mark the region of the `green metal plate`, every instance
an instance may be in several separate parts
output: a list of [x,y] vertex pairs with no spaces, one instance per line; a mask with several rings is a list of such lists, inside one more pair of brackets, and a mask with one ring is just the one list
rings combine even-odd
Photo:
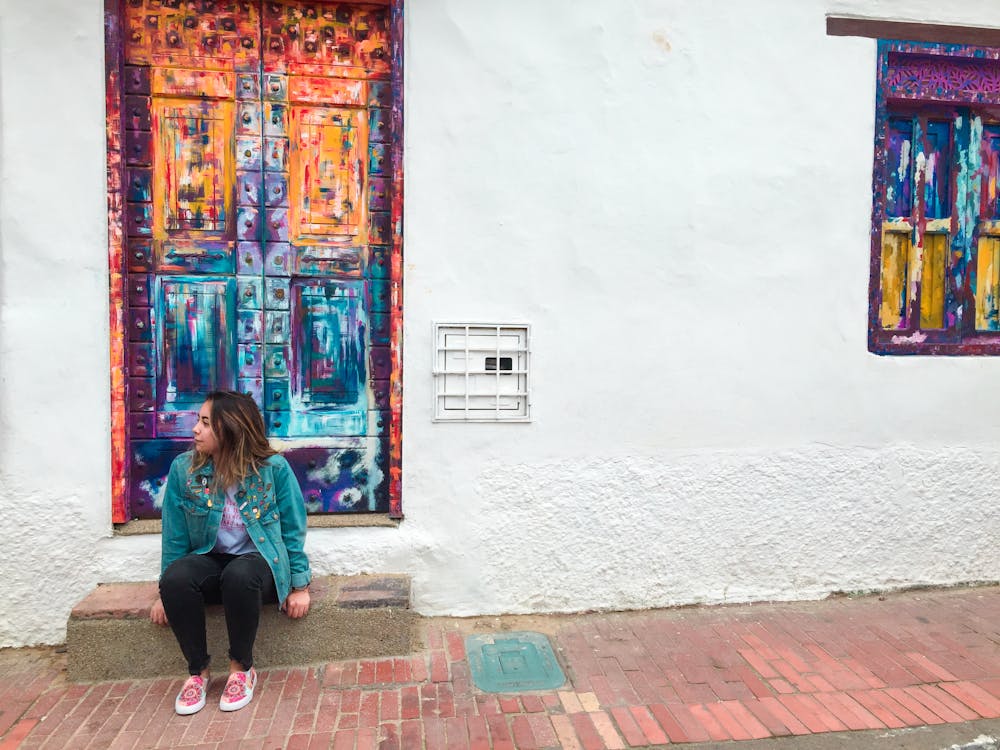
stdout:
[[508,632],[500,634],[470,635],[464,640],[473,680],[477,688],[485,692],[503,693],[533,690],[548,690],[560,687],[565,683],[565,678],[546,635],[532,632]]

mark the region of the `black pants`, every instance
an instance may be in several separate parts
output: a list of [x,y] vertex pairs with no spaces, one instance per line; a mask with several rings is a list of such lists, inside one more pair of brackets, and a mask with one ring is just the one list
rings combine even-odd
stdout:
[[272,571],[261,555],[254,553],[238,556],[226,554],[209,553],[204,555],[190,554],[171,563],[161,577],[159,584],[161,598],[167,618],[188,664],[189,674],[196,675],[206,668],[210,661],[206,640],[205,605],[223,603],[229,641],[229,658],[241,664],[244,671],[249,670],[253,663],[252,651],[263,603],[278,601]]

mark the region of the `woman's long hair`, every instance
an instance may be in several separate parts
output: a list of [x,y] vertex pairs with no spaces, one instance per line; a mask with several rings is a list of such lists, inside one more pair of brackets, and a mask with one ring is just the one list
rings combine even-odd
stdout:
[[[258,406],[250,396],[232,391],[214,391],[205,398],[210,404],[210,423],[219,446],[214,461],[214,484],[216,488],[226,488],[240,483],[251,474],[259,474],[260,466],[271,456],[277,453],[267,441],[263,419]],[[190,468],[195,471],[205,465],[211,457],[196,451]]]

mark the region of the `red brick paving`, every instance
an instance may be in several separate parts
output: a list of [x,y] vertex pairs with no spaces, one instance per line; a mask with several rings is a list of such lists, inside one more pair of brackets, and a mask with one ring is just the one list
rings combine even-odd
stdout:
[[65,683],[61,656],[43,648],[0,651],[0,750],[44,748],[154,748],[375,750],[547,750],[554,748],[613,750],[657,744],[749,739],[824,732],[907,727],[1000,717],[1000,587],[982,587],[808,603],[741,606],[543,618],[570,681],[557,691],[504,695],[481,694],[473,688],[463,638],[477,626],[474,620],[427,620],[424,635],[425,650],[417,654],[261,672],[257,697],[246,710],[223,715],[212,705],[223,685],[219,677],[212,684],[209,708],[190,718],[173,715],[172,701],[181,679],[138,680],[79,685]]

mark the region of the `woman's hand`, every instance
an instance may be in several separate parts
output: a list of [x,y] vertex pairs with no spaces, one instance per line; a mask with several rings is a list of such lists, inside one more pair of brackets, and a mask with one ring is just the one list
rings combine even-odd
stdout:
[[164,626],[169,625],[161,599],[157,598],[150,610],[150,620],[157,625]]
[[307,588],[302,590],[290,592],[285,602],[285,611],[289,618],[296,619],[303,617],[309,610],[311,598]]

